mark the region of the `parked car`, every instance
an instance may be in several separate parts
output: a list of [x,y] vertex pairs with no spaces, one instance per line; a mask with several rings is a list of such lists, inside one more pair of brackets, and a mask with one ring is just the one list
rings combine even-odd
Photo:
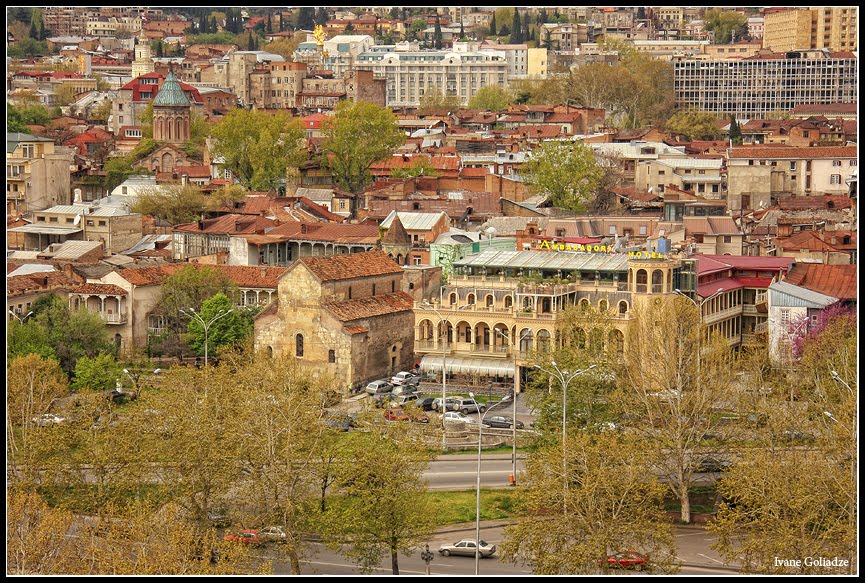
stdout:
[[393,376],[390,380],[391,384],[395,386],[411,385],[416,386],[420,383],[420,376],[415,374],[411,372],[402,371]]
[[377,393],[372,396],[372,400],[373,404],[377,407],[383,407],[390,403],[394,398],[393,392],[388,392],[386,393]]
[[372,395],[384,393],[390,393],[393,389],[393,385],[386,380],[376,380],[368,383],[365,389],[367,393]]
[[478,403],[473,399],[469,398],[467,399],[458,399],[456,403],[456,409],[465,415],[476,412],[483,413],[486,411],[486,406]]
[[408,403],[417,401],[419,397],[415,394],[402,394],[395,397],[395,399],[390,402],[391,407],[400,407]]
[[607,564],[609,568],[633,569],[639,571],[646,567],[648,562],[648,555],[641,554],[630,550],[617,553],[607,558]]
[[444,422],[453,422],[474,423],[475,419],[471,417],[465,415],[460,412],[454,411],[449,411],[444,414]]
[[268,526],[260,529],[258,535],[263,541],[282,542],[286,542],[287,536],[284,530],[281,526]]
[[410,421],[422,423],[428,423],[429,419],[426,415],[420,414],[412,414],[401,408],[390,408],[385,411],[384,416],[385,419],[393,421]]
[[495,545],[491,545],[482,540],[478,544],[473,540],[465,539],[452,544],[445,544],[441,546],[438,552],[443,556],[448,556],[452,555],[474,557],[476,556],[476,550],[479,551],[480,558],[492,557],[496,551]]
[[413,395],[418,396],[420,395],[420,391],[416,389],[413,385],[403,385],[394,387],[392,392],[395,396],[404,395]]
[[[482,421],[483,425],[495,428],[503,428],[510,429],[514,427],[514,421],[511,417],[497,416],[492,416],[494,417],[486,418]],[[517,419],[516,424],[517,429],[523,429],[525,424]]]
[[[458,409],[456,409],[458,398],[456,397],[447,397],[445,400],[445,404],[444,411],[454,411]],[[442,410],[442,398],[435,398],[432,406],[433,410],[440,411]]]
[[239,533],[235,534],[228,534],[223,537],[223,540],[231,542],[238,542],[244,544],[257,546],[263,543],[263,539],[259,535],[259,530],[243,530]]
[[62,423],[65,421],[65,418],[52,414],[46,413],[33,418],[32,419],[33,423],[41,427],[49,426]]
[[351,415],[344,413],[330,411],[326,411],[323,421],[326,426],[343,431],[348,431],[350,428],[355,426],[355,418]]
[[416,405],[423,411],[429,411],[433,410],[433,404],[436,398],[429,397],[425,398],[416,400]]
[[215,507],[208,511],[208,519],[212,525],[218,528],[222,528],[230,526],[231,522],[228,512],[225,507]]
[[700,460],[696,468],[696,471],[702,473],[714,473],[726,471],[732,467],[733,463],[729,461],[711,457],[706,457]]

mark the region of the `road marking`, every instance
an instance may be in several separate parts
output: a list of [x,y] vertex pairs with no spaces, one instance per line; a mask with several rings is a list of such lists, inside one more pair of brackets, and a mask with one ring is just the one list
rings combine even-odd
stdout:
[[698,553],[698,556],[700,556],[715,562],[719,564],[723,565],[726,563],[724,563],[713,558],[712,558],[700,553]]
[[[353,569],[357,569],[356,565],[342,563],[338,563],[315,561],[301,561],[301,564],[314,565],[318,565],[342,567],[347,567]],[[406,570],[400,567],[400,573],[408,573],[426,575],[425,571],[418,571]],[[378,567],[373,570],[387,572],[392,572],[392,569],[387,569]]]

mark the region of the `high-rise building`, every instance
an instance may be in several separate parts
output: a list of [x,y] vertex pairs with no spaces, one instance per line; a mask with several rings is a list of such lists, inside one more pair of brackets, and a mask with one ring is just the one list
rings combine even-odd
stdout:
[[830,52],[824,49],[781,53],[763,53],[743,59],[695,59],[689,58],[673,59],[675,92],[677,105],[684,108],[692,107],[703,111],[726,115],[734,115],[741,119],[759,119],[774,111],[788,111],[799,105],[807,104],[854,103],[859,100],[856,56],[850,52]]
[[857,51],[857,15],[858,9],[854,6],[846,7],[817,7],[809,9],[779,10],[766,13],[764,19],[763,46],[774,51],[780,51],[827,48],[836,51]]

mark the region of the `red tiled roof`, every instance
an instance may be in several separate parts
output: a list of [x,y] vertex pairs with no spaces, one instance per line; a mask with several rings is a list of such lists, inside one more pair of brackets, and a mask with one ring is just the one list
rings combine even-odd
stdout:
[[331,313],[340,321],[347,322],[402,312],[412,311],[414,300],[409,294],[401,291],[395,293],[341,301],[322,303],[322,307]]
[[278,289],[278,280],[288,269],[287,267],[265,266],[239,266],[217,265],[214,267],[240,287],[249,288]]
[[556,125],[528,125],[519,127],[516,131],[519,135],[528,138],[533,138],[546,139],[558,137],[562,133],[560,127]]
[[857,103],[828,103],[824,104],[812,103],[804,103],[795,107],[790,111],[794,114],[801,113],[822,113],[826,112],[833,113],[856,113]]
[[394,274],[401,274],[403,270],[389,257],[381,251],[343,255],[336,255],[328,257],[303,257],[299,261],[303,264],[322,282]]
[[848,196],[838,195],[828,195],[824,196],[795,196],[778,199],[777,204],[779,209],[784,210],[828,209],[831,203],[833,209],[846,209],[852,207],[852,201]]
[[795,264],[784,280],[788,283],[843,300],[857,299],[857,265],[839,265],[811,264]]
[[190,165],[186,166],[175,166],[174,172],[180,175],[185,174],[191,178],[210,178],[211,175],[209,166],[197,165]]
[[[79,283],[79,280],[71,278],[64,272],[43,272],[7,277],[6,281],[7,295],[13,296],[51,288],[64,287],[70,287]],[[15,268],[20,267],[16,265]]]
[[185,232],[215,234],[229,234],[252,233],[279,225],[278,221],[259,216],[253,216],[237,214],[229,214],[224,216],[197,222],[177,225],[173,229],[177,232]]
[[369,328],[363,326],[353,325],[349,326],[343,326],[343,330],[349,334],[353,335],[358,334],[369,332]]
[[798,159],[839,158],[855,158],[857,154],[857,146],[828,146],[806,147],[778,146],[735,146],[729,150],[729,158],[761,158]]
[[789,237],[779,238],[776,239],[777,246],[782,248],[787,252],[795,252],[803,250],[814,251],[839,251],[821,238],[818,234],[813,231],[803,231]]
[[70,293],[80,294],[101,295],[127,295],[127,291],[113,284],[97,284],[87,283],[72,289]]
[[[273,235],[280,236],[281,240],[297,239],[319,241],[350,243],[374,244],[378,241],[379,233],[377,225],[341,223],[318,223],[306,224],[306,233],[303,232],[303,224],[296,222],[288,222],[267,232],[266,237]],[[252,236],[247,238],[251,240]]]
[[141,267],[130,267],[119,271],[119,275],[134,285],[139,286],[158,285],[167,277],[183,267],[187,267],[187,265],[177,264],[164,265]]

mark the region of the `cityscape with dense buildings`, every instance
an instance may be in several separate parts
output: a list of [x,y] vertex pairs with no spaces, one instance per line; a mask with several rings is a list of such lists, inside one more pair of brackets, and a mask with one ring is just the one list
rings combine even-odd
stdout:
[[131,7],[7,7],[7,575],[358,575],[363,574],[512,575],[673,574],[858,575],[858,7],[543,7]]

